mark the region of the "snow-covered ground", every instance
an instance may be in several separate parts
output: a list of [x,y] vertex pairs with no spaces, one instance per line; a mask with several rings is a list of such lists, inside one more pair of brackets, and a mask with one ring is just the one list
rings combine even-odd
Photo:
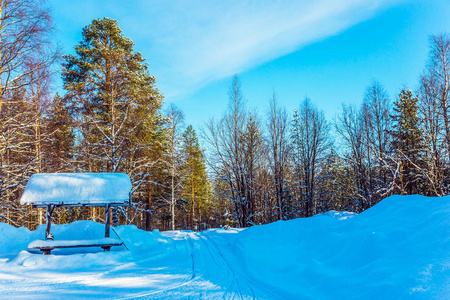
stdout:
[[[130,251],[118,246],[110,252],[101,252],[101,248],[52,250],[52,255],[46,256],[26,251],[28,243],[44,236],[44,225],[33,231],[0,223],[0,298],[69,299],[85,297],[116,299],[217,299],[415,299],[450,299],[450,197],[432,198],[417,196],[392,196],[359,215],[332,212],[310,218],[276,222],[243,230],[210,230],[200,233],[182,231],[158,232],[145,232],[133,226],[121,226],[115,229]],[[82,221],[71,224],[51,227],[56,239],[74,239],[101,238],[104,233],[104,226],[90,221]]]

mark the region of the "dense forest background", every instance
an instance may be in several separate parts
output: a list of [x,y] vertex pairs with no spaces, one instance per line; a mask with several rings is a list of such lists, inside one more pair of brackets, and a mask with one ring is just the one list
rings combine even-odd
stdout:
[[[116,20],[106,18],[94,20],[82,30],[82,38],[72,55],[63,55],[52,35],[54,29],[50,11],[44,1],[2,0],[0,27],[0,221],[14,225],[33,228],[45,222],[43,210],[18,205],[19,200],[29,178],[33,173],[68,172],[120,172],[129,174],[133,185],[132,206],[114,209],[113,224],[134,224],[143,229],[185,229],[200,230],[211,227],[228,226],[243,227],[319,214],[329,210],[364,211],[391,194],[418,194],[442,197],[450,192],[450,100],[450,35],[444,34],[429,37],[430,53],[415,91],[399,87],[400,94],[391,98],[380,82],[373,80],[366,89],[359,106],[344,104],[333,120],[327,120],[323,112],[308,98],[300,101],[297,111],[286,111],[275,93],[268,96],[266,113],[259,114],[247,107],[239,79],[236,75],[230,84],[228,108],[220,118],[212,119],[197,132],[192,126],[184,123],[182,111],[172,104],[163,106],[163,93],[157,89],[155,77],[150,74],[145,60],[121,30]],[[54,223],[65,223],[83,219],[104,222],[104,208],[60,208],[54,215]],[[61,75],[63,80],[62,94],[54,84],[54,77]]]

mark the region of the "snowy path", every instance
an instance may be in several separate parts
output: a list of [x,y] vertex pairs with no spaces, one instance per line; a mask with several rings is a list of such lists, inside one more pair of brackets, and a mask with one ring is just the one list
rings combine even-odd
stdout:
[[213,232],[196,233],[190,232],[176,232],[166,233],[165,235],[181,241],[185,241],[191,258],[191,275],[190,279],[173,286],[171,288],[142,294],[139,296],[155,299],[180,298],[191,296],[195,298],[248,299],[276,299],[278,298],[263,289],[252,283],[252,280],[243,276],[243,271],[236,271],[244,266],[233,265],[226,256],[221,248],[213,239],[221,236],[216,234],[214,238],[209,237]]
[[[116,251],[78,254],[76,250],[54,250],[55,255],[47,256],[22,250],[16,257],[12,254],[0,256],[0,295],[10,298],[21,297],[47,298],[49,294],[53,298],[73,298],[96,297],[118,299],[198,299],[278,299],[260,285],[256,285],[247,277],[242,265],[231,262],[230,254],[222,250],[220,243],[226,244],[227,240],[223,235],[212,231],[201,233],[175,231],[161,234],[161,240],[167,246],[148,255],[140,251],[138,256],[132,254],[140,245],[130,245],[132,251]],[[225,236],[239,232],[236,230],[230,230]]]

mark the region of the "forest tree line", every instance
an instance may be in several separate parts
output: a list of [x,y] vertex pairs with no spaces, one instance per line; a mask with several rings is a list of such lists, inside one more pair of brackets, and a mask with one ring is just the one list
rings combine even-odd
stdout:
[[[116,20],[107,18],[97,19],[83,28],[82,39],[75,47],[74,54],[64,55],[53,38],[54,29],[50,10],[44,1],[11,0],[2,2],[0,34],[1,109],[0,120],[0,221],[17,226],[35,227],[45,222],[45,212],[41,209],[35,209],[19,205],[19,200],[31,175],[37,173],[72,172],[121,172],[129,175],[133,185],[131,206],[113,209],[113,224],[134,224],[145,229],[197,228],[205,217],[211,192],[204,158],[197,134],[193,127],[184,125],[182,112],[173,105],[163,109],[163,96],[156,86],[154,76],[150,75],[147,64],[141,54],[134,50],[134,43],[124,35]],[[104,222],[105,214],[104,208],[58,208],[53,219],[54,223],[65,223],[83,219]],[[55,76],[61,76],[63,83],[62,92],[58,93],[54,86]]]
[[420,76],[418,87],[414,92],[404,87],[392,100],[380,82],[374,80],[367,86],[360,105],[342,104],[333,121],[326,120],[324,113],[306,97],[294,112],[287,112],[273,93],[265,116],[257,115],[246,107],[238,77],[234,77],[230,90],[228,111],[219,119],[210,121],[203,131],[208,148],[209,165],[212,170],[213,195],[220,198],[220,202],[231,222],[242,227],[301,217],[308,217],[331,210],[361,212],[371,207],[383,199],[394,194],[406,195],[415,194],[430,196],[448,196],[450,189],[450,126],[449,122],[450,56],[450,34],[440,34],[429,38],[429,58]]
[[[0,97],[0,221],[32,228],[45,222],[43,210],[19,206],[19,199],[31,175],[37,173],[70,172],[120,172],[129,174],[133,185],[131,206],[113,210],[113,225],[134,224],[143,229],[186,229],[199,230],[227,225],[242,227],[314,215],[333,210],[361,212],[393,194],[419,194],[431,196],[443,196],[449,194],[450,137],[448,97],[450,81],[450,36],[445,34],[430,37],[429,58],[420,77],[418,88],[413,91],[405,88],[391,99],[381,83],[374,79],[367,88],[360,105],[343,104],[333,120],[327,120],[323,112],[308,98],[301,101],[297,110],[289,112],[280,103],[275,93],[271,95],[266,113],[260,115],[247,107],[239,79],[236,75],[230,85],[228,110],[219,118],[211,119],[199,132],[184,123],[183,113],[173,104],[163,107],[163,94],[156,88],[156,81],[142,55],[134,49],[134,43],[124,35],[116,20],[106,18],[94,20],[82,30],[82,39],[75,47],[74,54],[63,55],[54,40],[51,13],[44,1],[4,0],[0,22]],[[104,208],[59,208],[53,220],[56,224],[85,219],[104,222]],[[60,72],[63,82],[62,93],[57,93],[54,84],[55,72]],[[61,70],[55,71],[58,64],[62,65]]]

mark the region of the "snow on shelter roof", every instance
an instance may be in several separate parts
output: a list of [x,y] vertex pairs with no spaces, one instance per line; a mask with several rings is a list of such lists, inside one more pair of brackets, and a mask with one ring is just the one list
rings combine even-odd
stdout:
[[69,206],[98,206],[107,204],[116,205],[128,205],[132,186],[128,175],[119,173],[42,173],[32,175],[20,200],[20,205],[25,205],[44,206],[48,205]]

